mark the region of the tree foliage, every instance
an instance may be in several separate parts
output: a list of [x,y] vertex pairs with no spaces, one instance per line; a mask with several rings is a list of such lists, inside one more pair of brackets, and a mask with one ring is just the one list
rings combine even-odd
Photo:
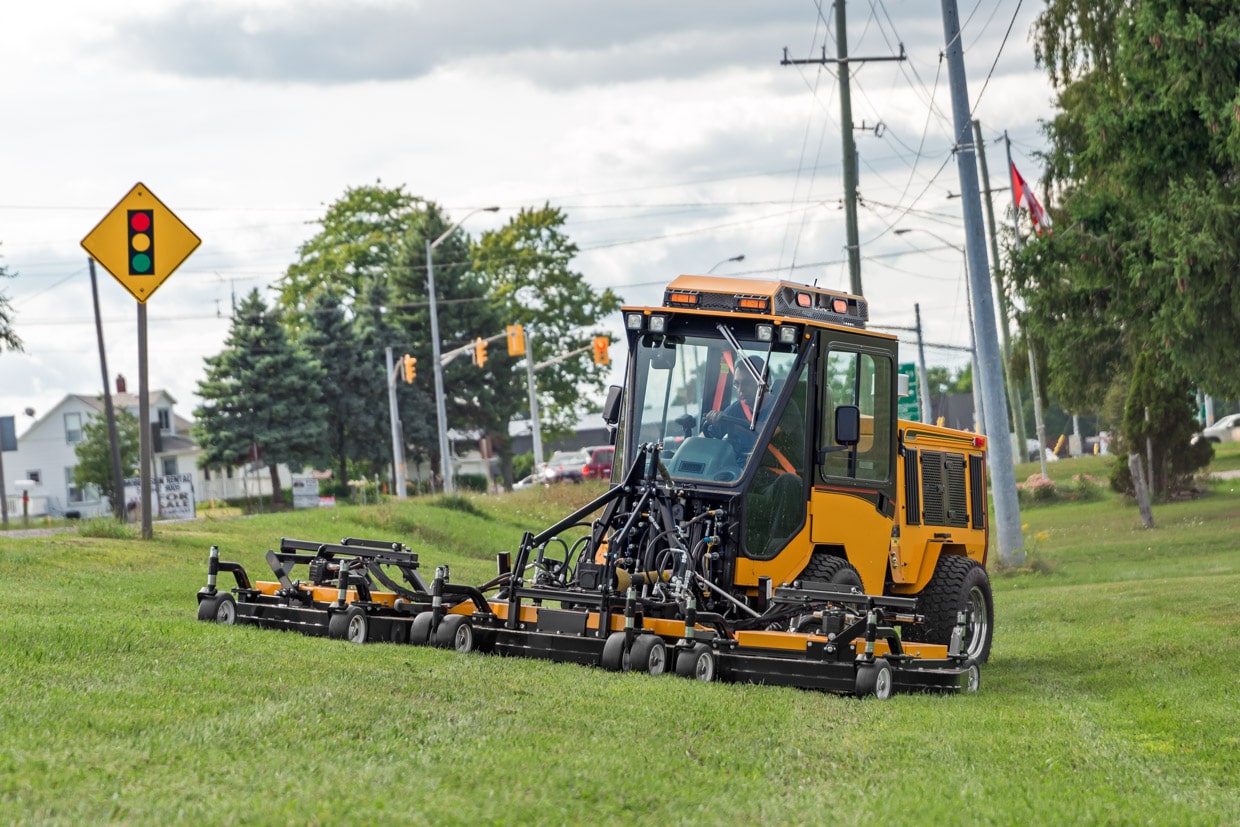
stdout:
[[[1059,192],[1055,233],[1027,246],[1016,260],[1013,276],[1024,305],[1023,324],[1047,350],[1049,387],[1070,409],[1096,411],[1114,383],[1123,383],[1133,395],[1139,382],[1179,401],[1188,385],[1222,396],[1240,396],[1240,371],[1235,370],[1234,343],[1240,340],[1240,281],[1236,280],[1240,233],[1240,77],[1240,10],[1234,4],[1161,0],[1050,0],[1036,25],[1036,54],[1056,85],[1058,113],[1048,124],[1047,182]],[[1184,429],[1166,422],[1153,429],[1162,439],[1180,439]],[[1176,403],[1163,414],[1183,421],[1191,416],[1192,406]],[[1138,358],[1149,352],[1159,356],[1137,370]]]
[[274,503],[282,501],[278,467],[279,463],[304,464],[325,456],[326,435],[322,389],[325,377],[319,363],[309,354],[296,347],[288,332],[281,326],[278,313],[270,311],[255,289],[238,307],[222,352],[206,359],[206,376],[197,386],[203,404],[196,409],[193,435],[202,449],[198,462],[201,467],[239,466],[249,460],[255,451],[271,471]]
[[[114,484],[111,449],[106,416],[91,416],[82,426],[82,440],[75,445],[77,463],[73,470],[74,483],[81,487],[94,486],[112,506],[114,514],[118,513],[116,507],[119,501]],[[138,475],[140,459],[139,425],[137,417],[126,409],[116,408],[114,412],[121,464],[122,478],[130,478]]]
[[310,301],[305,326],[301,331],[300,346],[305,353],[313,354],[323,372],[322,392],[326,455],[319,458],[333,464],[341,485],[348,484],[348,461],[360,458],[363,453],[361,446],[368,440],[373,439],[368,392],[372,389],[371,374],[381,370],[371,354],[363,354],[354,326],[336,293],[328,288],[316,293]]
[[[15,333],[13,325],[13,312],[7,296],[0,292],[0,349],[7,348],[13,351],[21,351],[23,347],[20,337]],[[0,278],[12,278],[16,274],[9,272],[4,265],[0,264]]]
[[[562,230],[567,216],[559,209],[546,204],[541,208],[522,209],[508,224],[496,231],[483,233],[475,251],[475,269],[490,278],[493,304],[506,322],[523,324],[536,361],[588,347],[594,335],[607,332],[598,327],[604,317],[619,310],[622,301],[609,287],[597,292],[570,264],[578,249]],[[600,391],[611,369],[595,364],[587,352],[537,372],[537,386],[542,401],[540,413],[546,420],[545,431],[569,430],[586,411],[591,396],[582,389]]]

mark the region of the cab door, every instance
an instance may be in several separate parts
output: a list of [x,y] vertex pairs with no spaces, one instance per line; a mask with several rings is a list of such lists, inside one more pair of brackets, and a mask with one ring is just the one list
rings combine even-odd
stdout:
[[[886,578],[887,560],[896,513],[896,433],[897,401],[895,397],[896,342],[835,331],[821,331],[818,381],[818,413],[814,477],[811,494],[810,537],[814,547],[845,556],[860,574],[867,593],[882,594]],[[839,445],[835,440],[836,409],[845,405],[857,407],[861,416],[860,441],[854,446]]]

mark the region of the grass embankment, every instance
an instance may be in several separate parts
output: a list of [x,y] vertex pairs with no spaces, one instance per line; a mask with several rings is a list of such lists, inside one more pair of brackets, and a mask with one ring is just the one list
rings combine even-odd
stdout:
[[1156,507],[1157,530],[1143,531],[1135,509],[1106,494],[1098,501],[1041,505],[1022,510],[1034,570],[994,575],[997,633],[980,694],[964,696],[899,695],[884,703],[789,689],[694,682],[386,644],[366,646],[196,621],[194,593],[204,581],[207,549],[213,544],[259,573],[263,553],[282,536],[327,540],[355,536],[400,538],[421,554],[425,568],[448,561],[456,581],[483,580],[493,572],[493,554],[567,513],[588,491],[571,487],[535,490],[448,507],[438,500],[157,526],[155,541],[66,536],[0,540],[0,821],[36,824],[93,822],[320,823],[812,823],[1240,823],[1240,643],[1240,555],[1235,538],[1240,506],[1239,482],[1214,482],[1199,500]]

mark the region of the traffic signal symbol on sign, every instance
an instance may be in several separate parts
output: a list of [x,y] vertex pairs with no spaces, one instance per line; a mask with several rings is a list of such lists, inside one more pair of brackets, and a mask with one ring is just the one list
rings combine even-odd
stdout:
[[403,359],[403,366],[405,379],[406,383],[412,383],[416,378],[416,367],[417,359],[409,354],[404,354]]
[[[132,188],[82,240],[82,247],[120,283],[139,303],[145,303],[153,294],[201,243],[200,239],[170,210],[140,182]],[[154,231],[157,226],[160,232],[157,245]]]
[[129,209],[127,214],[129,275],[153,275],[155,250],[154,245],[153,209]]
[[609,337],[605,336],[596,336],[593,340],[593,360],[595,364],[606,365],[610,363],[609,353],[610,341]]
[[506,330],[507,334],[507,341],[508,353],[510,356],[517,357],[525,355],[526,350],[523,326],[519,324],[507,326]]

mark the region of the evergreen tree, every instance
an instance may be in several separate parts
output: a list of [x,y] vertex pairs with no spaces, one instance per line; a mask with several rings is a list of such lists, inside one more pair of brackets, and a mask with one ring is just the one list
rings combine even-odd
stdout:
[[204,404],[196,409],[193,436],[203,450],[198,462],[201,467],[240,465],[252,458],[260,458],[269,467],[273,488],[273,503],[284,502],[277,464],[310,464],[327,453],[323,396],[324,374],[315,358],[295,346],[276,313],[270,312],[255,289],[238,307],[222,352],[206,359],[206,376],[197,387]]
[[339,484],[348,485],[348,460],[358,458],[359,452],[354,443],[370,437],[363,425],[366,409],[386,401],[386,396],[372,398],[368,372],[372,372],[374,365],[366,359],[357,338],[356,327],[335,293],[330,290],[321,290],[311,299],[300,341],[302,349],[315,357],[323,371],[325,380],[322,384],[327,456],[322,458],[335,468]]
[[[20,352],[23,348],[21,340],[16,334],[13,329],[12,309],[6,296],[0,292],[0,350],[6,347],[10,350]],[[16,274],[9,272],[5,266],[0,263],[0,278],[13,278]]]

